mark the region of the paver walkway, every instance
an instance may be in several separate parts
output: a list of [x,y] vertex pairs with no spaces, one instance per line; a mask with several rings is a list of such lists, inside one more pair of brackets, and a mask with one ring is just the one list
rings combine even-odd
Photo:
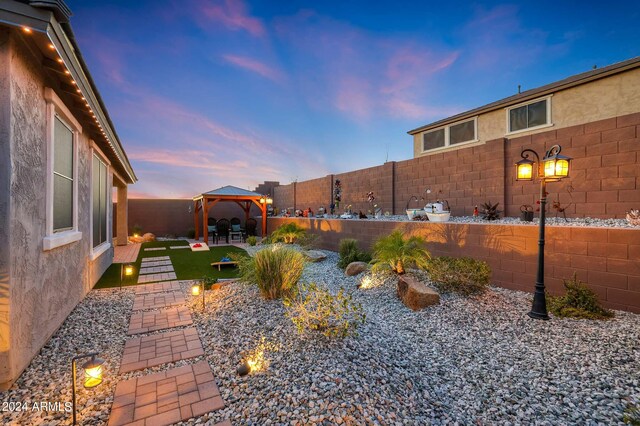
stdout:
[[162,282],[140,285],[135,286],[135,294],[145,294],[163,292],[181,291],[181,287],[179,281],[170,281],[166,282]]
[[177,276],[176,276],[175,272],[169,272],[165,273],[160,273],[145,275],[139,275],[138,279],[138,283],[145,283],[163,281],[176,280]]
[[189,308],[185,306],[176,306],[178,307],[169,308],[153,311],[142,311],[133,313],[131,317],[128,331],[128,335],[152,332],[169,328],[191,325],[193,322]]
[[210,368],[206,361],[201,361],[195,364],[190,364],[177,368],[119,382],[116,388],[113,404],[109,421],[109,426],[118,426],[133,423],[144,425],[163,426],[223,408],[224,404]]
[[205,354],[196,328],[192,327],[180,330],[167,332],[138,338],[131,338],[126,341],[120,367],[120,374],[132,371],[160,365],[171,362],[176,362],[185,359],[196,357]]
[[140,243],[131,243],[131,244],[120,246],[114,246],[114,256],[113,263],[134,263],[137,259],[138,255],[141,245]]
[[165,308],[177,305],[181,305],[185,304],[185,297],[182,291],[173,291],[171,292],[154,293],[144,294],[138,294],[135,296],[133,308],[134,311],[139,310],[152,309]]

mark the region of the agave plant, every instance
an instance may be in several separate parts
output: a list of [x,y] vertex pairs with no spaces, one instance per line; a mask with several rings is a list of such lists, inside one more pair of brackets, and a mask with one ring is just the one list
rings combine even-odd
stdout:
[[404,274],[406,267],[413,266],[422,269],[426,269],[431,255],[425,247],[425,240],[417,236],[412,236],[406,239],[400,231],[395,231],[387,236],[379,238],[375,243],[373,247],[373,272],[389,269],[398,274]]
[[634,209],[632,209],[627,213],[626,218],[629,224],[636,226],[640,226],[640,210]]
[[483,219],[488,220],[497,220],[500,218],[500,214],[502,211],[497,209],[499,202],[494,205],[493,205],[489,202],[485,202],[482,207],[483,207]]

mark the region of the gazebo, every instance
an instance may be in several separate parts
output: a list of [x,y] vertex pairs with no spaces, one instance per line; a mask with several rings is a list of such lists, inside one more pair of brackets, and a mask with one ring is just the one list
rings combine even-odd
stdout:
[[251,206],[254,204],[260,208],[262,216],[262,237],[266,236],[267,214],[267,205],[269,201],[266,196],[257,193],[232,186],[225,186],[193,197],[194,209],[195,240],[199,240],[199,212],[203,209],[203,235],[206,242],[209,209],[219,202],[235,202],[242,208],[245,213],[245,220],[249,219]]

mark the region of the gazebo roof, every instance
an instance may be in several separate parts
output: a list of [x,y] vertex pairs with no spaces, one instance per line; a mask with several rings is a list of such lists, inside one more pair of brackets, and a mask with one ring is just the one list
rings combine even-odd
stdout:
[[233,186],[228,185],[204,193],[193,198],[200,198],[204,196],[210,197],[212,196],[235,197],[233,196],[244,197],[261,197],[261,194]]

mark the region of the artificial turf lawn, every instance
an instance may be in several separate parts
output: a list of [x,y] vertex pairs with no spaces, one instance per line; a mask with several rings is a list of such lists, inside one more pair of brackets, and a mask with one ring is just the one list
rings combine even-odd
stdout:
[[[232,246],[210,247],[210,251],[193,252],[189,249],[170,249],[169,246],[188,246],[188,242],[183,240],[174,240],[172,241],[158,241],[143,243],[140,249],[138,257],[134,265],[134,275],[126,278],[121,285],[126,286],[137,285],[139,271],[142,259],[148,257],[169,256],[178,280],[200,279],[204,276],[216,278],[235,278],[238,273],[237,268],[231,266],[223,267],[221,271],[211,266],[212,262],[218,261],[229,253],[247,254],[245,250]],[[114,263],[104,273],[94,288],[120,287],[120,274],[121,264]],[[166,247],[165,251],[144,251],[145,248],[155,248],[157,247]]]

